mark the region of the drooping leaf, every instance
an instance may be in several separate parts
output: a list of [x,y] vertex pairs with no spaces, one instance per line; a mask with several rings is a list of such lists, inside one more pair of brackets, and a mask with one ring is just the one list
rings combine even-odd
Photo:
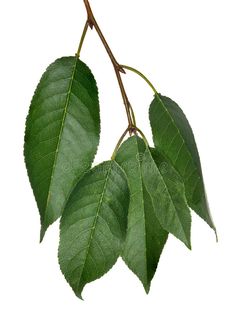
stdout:
[[170,98],[156,94],[154,99],[151,104],[150,109],[150,121],[152,129],[155,146],[159,148],[169,160],[182,177],[184,181],[186,191],[186,195],[189,206],[203,219],[207,222],[210,227],[216,231],[214,224],[211,217],[207,201],[203,179],[199,155],[193,133],[189,123],[180,107],[174,102]]
[[116,157],[116,161],[124,170],[127,176],[130,190],[130,203],[128,217],[128,224],[126,240],[122,257],[130,269],[136,274],[143,284],[144,287],[147,293],[150,288],[151,281],[154,275],[164,246],[167,239],[167,233],[160,225],[153,209],[152,203],[143,183],[141,168],[142,155],[143,155],[146,147],[142,139],[136,136],[133,136],[123,143],[118,152]]
[[65,277],[77,296],[81,298],[81,294],[83,289],[86,284],[104,275],[114,264],[120,254],[125,236],[126,230],[129,199],[129,191],[125,174],[115,161],[107,161],[90,170],[78,183],[71,196],[66,206],[61,220],[60,231],[59,260],[61,269]]
[[[190,240],[191,218],[190,211],[187,205],[185,194],[185,188],[181,177],[169,163],[166,166],[166,161],[155,148],[151,152],[147,147],[143,156],[142,167],[143,182],[151,199],[156,216],[164,229],[178,238],[189,248],[191,248]],[[155,157],[153,158],[152,153]]]
[[38,85],[32,100],[29,113],[26,124],[24,154],[29,177],[32,186],[39,210],[41,218],[41,240],[48,226],[61,216],[65,204],[72,190],[83,173],[90,167],[95,155],[99,141],[100,125],[98,94],[95,80],[89,68],[81,61],[75,57],[64,57],[57,60],[49,66],[43,75]]

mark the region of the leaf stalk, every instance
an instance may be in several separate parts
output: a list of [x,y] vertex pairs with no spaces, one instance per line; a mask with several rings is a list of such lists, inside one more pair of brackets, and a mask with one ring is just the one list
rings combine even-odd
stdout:
[[81,50],[84,42],[87,31],[89,26],[88,21],[86,21],[83,31],[80,41],[78,49],[76,55],[79,59],[81,51]]
[[119,140],[118,141],[117,145],[116,145],[113,153],[111,157],[111,160],[114,160],[116,156],[118,150],[123,140],[128,132],[130,132],[130,131],[129,127],[128,127],[121,136]]
[[137,74],[138,75],[147,82],[147,83],[156,95],[158,93],[156,89],[150,81],[143,73],[136,69],[132,67],[125,65],[121,65],[122,68],[128,70],[129,70]]
[[132,133],[136,134],[139,133],[143,139],[147,147],[149,147],[148,141],[147,140],[144,134],[138,127],[134,126],[135,127],[128,127],[121,136],[119,140],[118,141],[117,145],[116,145],[113,153],[111,157],[111,160],[114,160],[118,151],[119,148],[123,141],[125,137],[128,132],[132,134]]

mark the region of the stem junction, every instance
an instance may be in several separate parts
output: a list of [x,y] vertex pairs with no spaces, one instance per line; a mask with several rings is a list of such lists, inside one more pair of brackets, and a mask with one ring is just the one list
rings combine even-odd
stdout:
[[123,100],[126,111],[128,122],[128,126],[120,138],[116,146],[113,154],[111,159],[114,160],[117,152],[128,131],[130,135],[139,133],[148,146],[148,143],[146,138],[143,133],[136,125],[136,121],[134,112],[132,107],[127,96],[125,88],[122,80],[121,73],[126,74],[125,69],[131,70],[135,72],[139,75],[148,83],[155,93],[157,92],[155,88],[145,76],[137,70],[133,68],[119,64],[114,55],[101,30],[95,18],[90,5],[89,0],[84,0],[85,5],[87,13],[87,20],[84,27],[79,45],[76,56],[79,57],[85,38],[88,28],[95,29],[110,59],[114,69],[119,86]]

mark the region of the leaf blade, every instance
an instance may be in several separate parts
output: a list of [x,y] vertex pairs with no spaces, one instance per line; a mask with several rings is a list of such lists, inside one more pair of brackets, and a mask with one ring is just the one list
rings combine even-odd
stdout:
[[118,152],[115,159],[125,172],[126,173],[130,190],[130,201],[128,217],[128,222],[127,235],[122,256],[123,259],[132,272],[135,273],[142,283],[147,294],[149,292],[151,281],[155,273],[162,251],[167,239],[167,233],[160,225],[156,217],[148,194],[143,184],[141,170],[141,162],[142,156],[146,147],[142,139],[136,136],[133,136],[123,143]]
[[76,185],[77,181],[90,166],[94,158],[99,141],[100,125],[98,95],[95,79],[87,66],[76,57],[63,57],[51,64],[43,75],[38,85],[32,100],[26,124],[24,152],[26,165],[30,181],[38,206],[41,217],[42,230],[40,235],[42,239],[47,227],[60,217],[65,204],[73,187]]
[[[187,204],[184,185],[181,178],[171,165],[167,164],[167,172],[159,167],[162,163],[166,162],[156,149],[150,152],[149,148],[146,148],[143,158],[142,168],[143,180],[148,193],[151,199],[155,213],[162,227],[179,239],[191,250],[190,238],[191,216]],[[152,153],[154,157],[153,159]]]
[[201,167],[200,159],[195,140],[191,127],[185,115],[178,105],[169,98],[156,93],[155,97],[150,106],[149,114],[155,147],[158,147],[179,173],[184,180],[187,200],[189,205],[216,233],[216,229],[211,216],[207,200]]
[[86,284],[104,275],[115,263],[120,253],[125,236],[129,198],[129,191],[125,175],[121,168],[113,161],[107,161],[97,166],[88,172],[78,183],[69,200],[61,219],[59,252],[58,257],[61,270],[65,277],[77,296],[81,298],[82,290]]

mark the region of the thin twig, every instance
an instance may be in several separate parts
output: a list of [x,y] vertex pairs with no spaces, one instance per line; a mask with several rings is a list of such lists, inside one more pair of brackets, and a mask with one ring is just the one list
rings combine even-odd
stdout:
[[90,5],[89,0],[84,0],[84,3],[86,7],[87,13],[87,24],[92,28],[94,27],[104,46],[109,56],[114,68],[118,82],[123,100],[126,111],[128,121],[129,129],[130,131],[133,126],[134,126],[134,121],[133,123],[132,117],[129,100],[126,93],[121,76],[121,73],[125,73],[125,71],[120,65],[117,61],[112,52],[100,28],[94,16]]
[[131,105],[132,104],[129,104],[131,115],[134,126],[135,128],[136,126],[136,120],[134,111]]

